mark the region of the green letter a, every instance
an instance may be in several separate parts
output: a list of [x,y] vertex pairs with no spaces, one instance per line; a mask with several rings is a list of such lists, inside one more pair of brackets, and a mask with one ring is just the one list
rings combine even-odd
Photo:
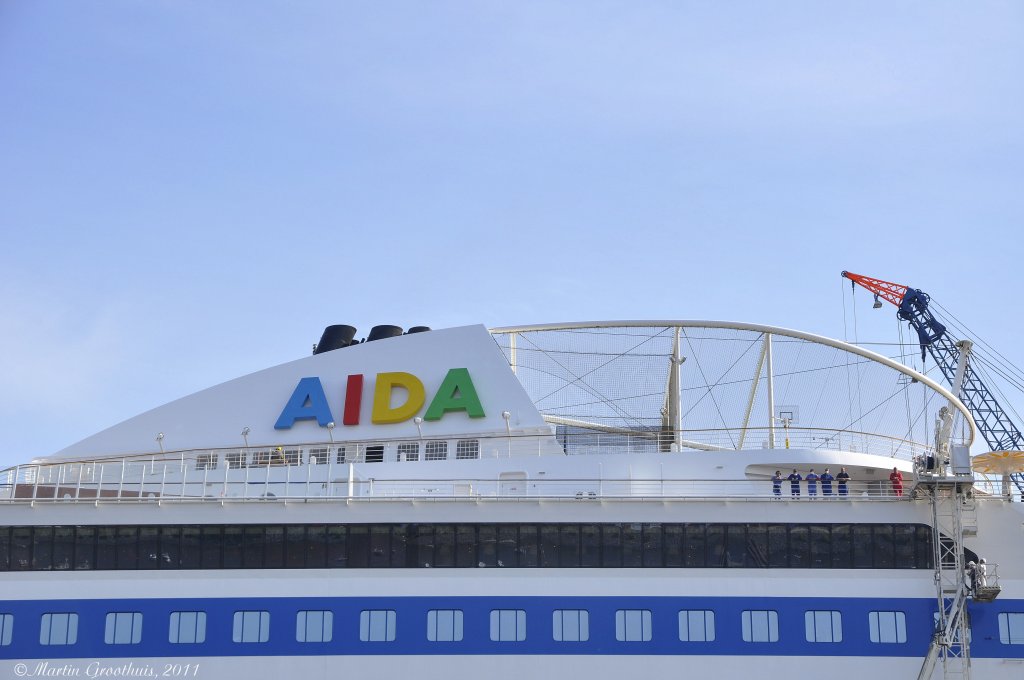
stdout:
[[474,418],[486,417],[467,368],[454,368],[449,370],[425,414],[424,419],[430,421],[439,420],[446,412],[465,411],[469,417]]

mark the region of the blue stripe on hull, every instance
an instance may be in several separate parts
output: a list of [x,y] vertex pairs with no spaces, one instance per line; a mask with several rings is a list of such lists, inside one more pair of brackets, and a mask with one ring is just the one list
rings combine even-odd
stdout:
[[[206,598],[91,600],[33,600],[0,602],[0,612],[14,615],[12,644],[0,647],[1,659],[131,658],[160,657],[363,655],[517,655],[521,654],[648,655],[726,655],[923,657],[931,639],[935,601],[928,598],[596,597],[350,597],[342,598]],[[1024,600],[998,600],[990,604],[971,604],[972,658],[1024,658],[1024,645],[1006,645],[999,642],[998,613],[1024,611]],[[41,645],[38,638],[41,614],[72,611],[79,615],[76,645]],[[168,639],[170,613],[176,611],[203,611],[207,613],[206,641],[201,644],[171,644]],[[143,614],[142,642],[132,645],[104,644],[105,617],[108,612],[139,612]],[[267,643],[238,643],[232,642],[233,614],[244,609],[270,611],[270,635]],[[333,641],[325,643],[296,642],[296,613],[303,610],[329,610],[334,612]],[[842,613],[842,642],[812,644],[805,639],[805,611],[830,609]],[[582,642],[555,642],[552,635],[552,611],[560,609],[581,609],[589,611],[589,640]],[[682,608],[715,611],[715,640],[711,642],[681,642],[678,637],[678,613]],[[525,609],[527,638],[519,643],[490,641],[489,620],[492,609]],[[742,641],[741,617],[743,610],[772,610],[778,612],[778,643],[751,643]],[[870,643],[869,613],[873,611],[903,611],[906,616],[906,642],[897,644]],[[464,617],[464,639],[458,642],[429,642],[426,635],[428,610],[462,610]],[[616,610],[645,609],[652,612],[652,639],[648,642],[623,642],[616,640]],[[359,638],[360,611],[387,609],[397,612],[394,642],[362,642]]]

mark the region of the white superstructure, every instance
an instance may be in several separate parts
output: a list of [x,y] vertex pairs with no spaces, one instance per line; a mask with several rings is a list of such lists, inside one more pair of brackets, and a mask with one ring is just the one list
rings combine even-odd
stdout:
[[[830,676],[847,679],[875,671],[916,678],[935,635],[936,581],[962,568],[937,552],[986,559],[988,598],[964,593],[970,645],[944,645],[931,676],[1018,677],[1024,670],[1023,513],[993,484],[935,458],[933,424],[939,406],[952,403],[958,418],[945,432],[959,453],[975,435],[968,411],[944,387],[892,361],[850,345],[795,331],[738,323],[659,321],[586,323],[496,329],[474,326],[411,334],[331,350],[239,378],[141,414],[48,457],[0,473],[0,671],[21,677],[104,667],[126,674],[212,677],[404,673],[447,679],[482,672],[502,678],[565,672],[611,678],[632,672],[791,675],[795,663],[826,667]],[[956,536],[942,515],[944,489],[956,495]]]

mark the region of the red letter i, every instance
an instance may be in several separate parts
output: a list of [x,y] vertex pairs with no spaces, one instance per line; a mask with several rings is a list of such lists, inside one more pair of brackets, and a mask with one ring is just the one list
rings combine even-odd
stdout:
[[343,418],[343,424],[347,426],[358,425],[360,412],[363,382],[363,374],[348,375]]

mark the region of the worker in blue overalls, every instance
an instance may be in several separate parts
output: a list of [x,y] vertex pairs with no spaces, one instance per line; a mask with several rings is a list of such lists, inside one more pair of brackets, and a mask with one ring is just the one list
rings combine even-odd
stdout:
[[817,497],[817,483],[820,477],[815,473],[813,467],[805,478],[808,485],[808,493],[810,497]]
[[800,483],[803,477],[798,473],[796,469],[793,469],[792,473],[787,477],[791,484],[791,495],[795,497],[800,496]]
[[824,472],[821,474],[820,479],[823,495],[827,497],[832,496],[832,485],[834,478],[834,476],[830,474],[829,468],[826,468]]

